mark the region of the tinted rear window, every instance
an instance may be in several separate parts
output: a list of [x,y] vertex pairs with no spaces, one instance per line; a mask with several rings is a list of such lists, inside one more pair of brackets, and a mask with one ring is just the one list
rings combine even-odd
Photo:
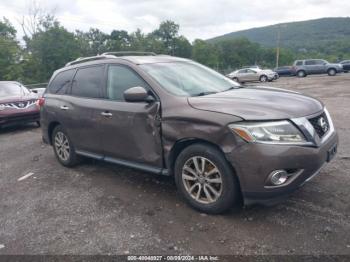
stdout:
[[71,70],[64,71],[57,74],[50,84],[49,89],[48,87],[49,93],[58,94],[65,94],[67,89],[70,87],[72,78],[75,71],[76,70],[71,69]]
[[317,64],[317,60],[306,60],[305,63],[305,65],[316,65]]
[[101,92],[101,85],[103,77],[104,70],[104,66],[95,66],[91,67],[78,69],[78,70],[74,78],[72,88],[72,95],[79,96],[79,97],[96,98],[100,98],[102,97]]

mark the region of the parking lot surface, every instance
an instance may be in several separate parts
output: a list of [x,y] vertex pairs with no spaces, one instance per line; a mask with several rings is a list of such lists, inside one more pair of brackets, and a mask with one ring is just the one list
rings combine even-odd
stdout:
[[167,177],[161,177],[113,165],[89,160],[73,169],[64,168],[56,161],[51,147],[41,142],[41,130],[32,125],[2,128],[0,132],[0,254],[201,254],[314,254],[350,254],[350,77],[350,73],[334,76],[311,76],[304,78],[281,78],[275,82],[263,84],[306,93],[322,100],[329,110],[339,134],[340,142],[336,158],[322,170],[320,174],[297,191],[285,202],[273,207],[250,207],[239,210],[234,210],[224,215],[209,215],[198,213],[186,205],[178,195],[172,179]]

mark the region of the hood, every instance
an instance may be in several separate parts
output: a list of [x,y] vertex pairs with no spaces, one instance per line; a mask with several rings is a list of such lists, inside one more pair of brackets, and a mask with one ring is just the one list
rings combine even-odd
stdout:
[[189,97],[188,102],[192,107],[197,109],[222,113],[229,114],[248,120],[267,120],[288,119],[302,117],[314,114],[322,110],[324,105],[319,101],[313,98],[294,92],[281,89],[261,87],[250,87],[248,88],[242,88],[210,95],[198,97]]
[[344,66],[342,64],[338,63],[329,63],[326,65],[331,66],[333,66],[342,68]]
[[0,104],[5,103],[16,102],[23,101],[39,99],[37,95],[33,93],[28,93],[30,94],[26,94],[14,96],[13,95],[9,96],[4,96],[0,97]]

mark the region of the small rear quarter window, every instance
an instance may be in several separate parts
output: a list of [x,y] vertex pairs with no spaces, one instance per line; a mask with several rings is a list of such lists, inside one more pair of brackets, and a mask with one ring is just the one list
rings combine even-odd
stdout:
[[51,82],[49,85],[48,90],[49,93],[54,94],[65,94],[67,89],[70,87],[72,78],[75,71],[74,69],[70,69],[65,71],[59,72]]

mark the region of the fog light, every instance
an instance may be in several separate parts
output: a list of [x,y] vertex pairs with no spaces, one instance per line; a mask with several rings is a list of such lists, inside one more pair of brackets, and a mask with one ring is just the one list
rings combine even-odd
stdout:
[[288,177],[288,173],[284,170],[276,170],[272,172],[270,176],[270,180],[273,185],[280,185],[284,184],[287,181]]

